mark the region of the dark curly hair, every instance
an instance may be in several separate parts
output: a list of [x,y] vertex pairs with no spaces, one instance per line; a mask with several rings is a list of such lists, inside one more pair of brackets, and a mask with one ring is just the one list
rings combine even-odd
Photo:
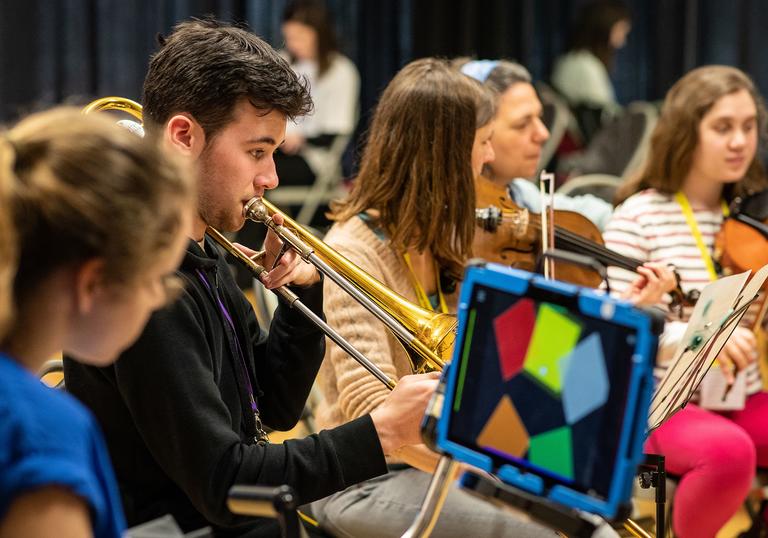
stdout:
[[267,113],[277,109],[290,120],[306,114],[313,110],[307,81],[298,77],[284,59],[268,44],[245,29],[210,19],[195,19],[177,24],[169,36],[160,39],[161,48],[151,59],[143,90],[144,121],[150,131],[164,123],[175,113],[189,112],[202,127],[208,140],[232,119],[233,109],[240,99],[247,98],[254,107]]

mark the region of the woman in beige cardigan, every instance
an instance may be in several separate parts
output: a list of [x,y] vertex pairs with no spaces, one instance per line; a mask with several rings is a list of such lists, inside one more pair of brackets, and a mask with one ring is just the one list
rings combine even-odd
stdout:
[[[475,82],[440,60],[424,59],[410,63],[396,75],[385,90],[375,112],[355,186],[347,199],[332,206],[334,224],[326,238],[328,244],[374,277],[410,301],[432,310],[456,313],[456,283],[470,254],[474,231],[475,196],[473,179],[494,156],[490,143],[494,108],[490,96]],[[414,519],[438,457],[422,445],[403,448],[390,463],[390,473],[330,497],[313,506],[321,525],[335,536],[400,536]],[[324,400],[317,412],[318,425],[326,429],[371,411],[383,401],[389,391],[334,344],[329,344],[319,378]],[[324,308],[330,324],[394,380],[412,372],[406,351],[381,323],[334,284],[326,280]],[[532,536],[553,535],[540,527],[524,523],[458,490],[451,491],[435,530],[435,536]]]

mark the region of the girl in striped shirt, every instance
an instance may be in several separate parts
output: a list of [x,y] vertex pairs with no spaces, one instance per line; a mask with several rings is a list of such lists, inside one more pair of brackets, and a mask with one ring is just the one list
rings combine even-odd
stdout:
[[[715,238],[720,229],[728,203],[736,197],[768,186],[762,166],[754,156],[767,119],[763,103],[749,77],[734,67],[708,66],[693,70],[676,83],[668,93],[652,139],[647,164],[639,176],[622,187],[616,195],[620,202],[604,234],[607,248],[641,260],[673,265],[679,274],[682,291],[700,290],[718,275],[711,255]],[[735,512],[746,497],[754,477],[756,465],[768,467],[768,393],[763,392],[757,363],[757,346],[754,334],[748,328],[737,327],[718,358],[725,379],[732,383],[735,375],[745,376],[746,388],[744,409],[725,412],[713,412],[691,403],[674,415],[648,437],[646,451],[665,455],[668,472],[682,477],[674,499],[673,528],[678,537],[712,537]],[[671,312],[659,352],[660,369],[681,337],[691,310],[686,308],[679,316]],[[611,286],[617,293],[627,288],[633,277],[617,269],[610,269]]]

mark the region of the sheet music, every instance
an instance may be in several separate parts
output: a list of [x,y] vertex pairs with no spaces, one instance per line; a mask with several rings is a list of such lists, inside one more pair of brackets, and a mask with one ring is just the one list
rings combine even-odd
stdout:
[[648,424],[650,430],[654,429],[689,400],[709,368],[768,277],[768,264],[759,270],[748,282],[751,271],[718,279],[705,287],[688,322],[688,326],[668,368],[656,389],[651,404]]

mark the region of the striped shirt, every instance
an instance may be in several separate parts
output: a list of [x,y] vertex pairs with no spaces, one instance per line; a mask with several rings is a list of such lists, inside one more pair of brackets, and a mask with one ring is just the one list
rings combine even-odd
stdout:
[[[654,189],[647,189],[632,196],[616,209],[603,234],[606,248],[642,261],[656,262],[673,265],[679,275],[682,291],[687,294],[691,290],[702,290],[710,281],[710,276],[698,246],[680,206],[673,195],[660,193]],[[722,210],[713,211],[693,205],[692,210],[703,241],[709,252],[713,251],[715,238],[721,227],[723,219]],[[612,292],[619,294],[626,290],[637,274],[611,266],[608,271]],[[747,393],[754,394],[762,389],[758,365],[753,363],[746,369]],[[694,307],[686,307],[681,318],[669,311],[668,319],[688,321]],[[741,323],[748,326],[754,318],[757,308],[754,304]],[[663,367],[657,367],[656,376],[663,374]]]

